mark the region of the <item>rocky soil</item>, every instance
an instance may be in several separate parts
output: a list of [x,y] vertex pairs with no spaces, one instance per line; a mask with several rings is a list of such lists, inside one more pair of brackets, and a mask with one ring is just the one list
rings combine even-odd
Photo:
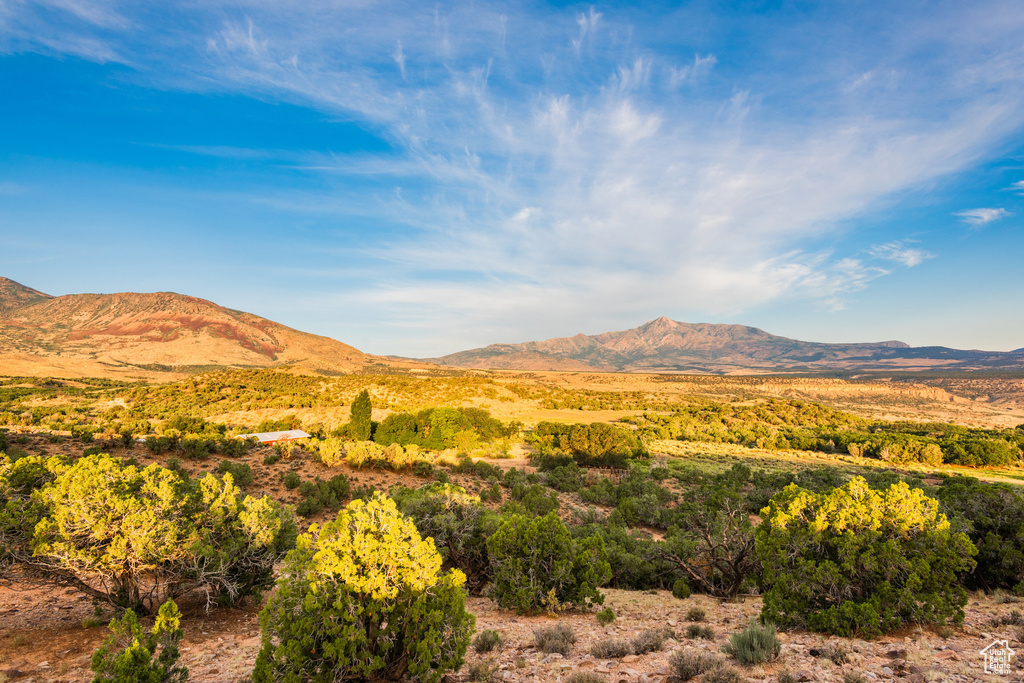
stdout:
[[[678,601],[666,591],[646,592],[606,590],[606,604],[614,610],[618,619],[608,626],[600,625],[592,612],[524,617],[495,607],[487,598],[470,598],[469,609],[477,618],[477,630],[494,629],[503,636],[501,651],[481,654],[470,648],[464,668],[449,681],[471,681],[473,673],[487,666],[493,671],[491,680],[530,683],[559,682],[578,671],[594,671],[611,683],[671,683],[670,658],[677,649],[711,652],[736,668],[747,682],[773,682],[785,671],[799,681],[842,681],[845,673],[861,675],[865,681],[903,681],[907,683],[989,681],[1022,681],[1024,668],[1015,665],[1010,676],[985,675],[983,649],[995,639],[1008,639],[1012,650],[1023,648],[1017,626],[992,627],[993,617],[1010,615],[1019,605],[1004,603],[994,596],[972,595],[964,625],[947,638],[929,630],[914,628],[872,641],[833,638],[805,632],[779,634],[783,644],[780,659],[762,666],[741,667],[721,653],[721,646],[760,612],[760,599],[752,598],[728,604],[701,595]],[[89,621],[94,612],[90,601],[78,594],[52,590],[16,591],[0,586],[0,681],[72,683],[91,681],[89,658],[108,633],[104,626]],[[182,656],[193,681],[234,683],[244,680],[252,668],[259,646],[258,605],[238,609],[220,609],[206,615],[200,607],[186,608]],[[663,651],[601,660],[589,654],[592,644],[607,638],[629,639],[648,629],[666,628],[673,633]],[[534,646],[533,630],[562,621],[572,627],[578,641],[568,655],[540,653]],[[695,608],[705,611],[703,625],[712,628],[714,640],[687,638],[688,613]],[[829,650],[840,655],[828,658]]]

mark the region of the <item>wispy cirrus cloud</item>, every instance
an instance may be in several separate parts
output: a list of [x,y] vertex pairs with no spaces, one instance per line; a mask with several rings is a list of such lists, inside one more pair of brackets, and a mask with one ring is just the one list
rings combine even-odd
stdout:
[[959,212],[955,214],[958,217],[973,230],[978,230],[988,224],[1011,215],[1005,208],[978,208]]
[[897,262],[912,268],[927,260],[935,257],[935,255],[925,250],[911,246],[912,240],[896,240],[888,243],[873,245],[868,251],[869,255],[875,258],[885,260]]
[[[28,5],[6,23],[0,42],[8,50],[61,50],[88,58],[143,65],[136,78],[154,87],[233,93],[310,107],[372,129],[394,146],[390,155],[281,154],[292,166],[324,176],[314,188],[271,190],[252,200],[294,210],[366,216],[403,228],[361,245],[357,257],[395,266],[352,297],[370,298],[397,321],[427,316],[451,322],[451,330],[532,329],[564,319],[568,312],[605,317],[694,310],[714,315],[786,299],[813,300],[832,310],[888,272],[870,258],[914,267],[933,255],[899,238],[843,255],[822,244],[861,213],[896,196],[972,166],[1024,125],[1023,54],[1018,43],[1024,20],[1014,2],[942,6],[928,16],[885,2],[858,19],[862,30],[850,33],[844,7],[821,8],[798,21],[770,24],[772,18],[750,18],[754,43],[745,47],[675,30],[713,24],[697,10],[638,19],[612,9],[540,9],[485,2],[429,6],[414,2],[286,5],[256,2],[170,5],[162,12],[100,2],[61,12],[75,20],[52,22]],[[974,229],[1009,214],[1003,209],[977,209],[956,214]],[[183,150],[212,155],[260,155],[217,146],[181,146]],[[444,351],[440,334],[423,344]],[[898,36],[885,29],[904,25]]]
[[695,53],[693,63],[679,67],[668,65],[667,70],[668,83],[670,88],[677,88],[685,84],[694,84],[708,76],[718,60],[714,54],[700,55]]
[[1011,189],[1020,194],[1024,194],[1024,180],[1015,182],[1011,185]]

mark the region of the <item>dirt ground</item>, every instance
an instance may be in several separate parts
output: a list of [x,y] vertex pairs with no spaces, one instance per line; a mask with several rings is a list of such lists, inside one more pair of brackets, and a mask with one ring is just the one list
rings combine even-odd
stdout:
[[[558,682],[576,671],[593,671],[604,676],[609,683],[669,683],[671,670],[668,660],[677,649],[705,651],[727,660],[720,647],[760,612],[760,600],[755,597],[728,604],[699,594],[679,601],[666,591],[641,592],[607,589],[605,605],[612,608],[618,619],[608,626],[600,626],[593,612],[525,617],[496,607],[488,598],[470,597],[467,608],[477,617],[477,630],[494,629],[502,635],[501,651],[479,654],[470,648],[464,668],[449,680],[470,681],[471,666],[484,661],[494,672],[493,680],[529,683]],[[909,683],[1023,680],[1024,669],[1015,665],[1010,676],[985,675],[983,649],[995,640],[1007,639],[1011,650],[1023,647],[1015,627],[990,627],[993,616],[1008,614],[1015,606],[981,594],[971,596],[964,625],[948,638],[917,628],[877,640],[839,639],[803,632],[779,634],[783,645],[779,659],[766,665],[736,668],[747,681],[770,682],[785,670],[801,681],[842,681],[844,672],[860,674],[870,681],[901,680]],[[17,591],[0,586],[0,681],[75,683],[91,681],[90,655],[108,635],[105,626],[89,624],[94,612],[90,600],[72,592],[52,590]],[[182,658],[195,682],[242,682],[251,670],[260,646],[258,605],[251,604],[239,609],[219,609],[206,615],[200,608],[186,609]],[[597,659],[590,654],[591,645],[606,638],[631,639],[646,629],[667,629],[673,634],[662,651],[613,659]],[[545,654],[533,647],[533,630],[560,622],[570,624],[578,640],[569,655]],[[695,608],[705,611],[704,624],[715,632],[712,640],[687,638],[688,613]],[[845,652],[847,661],[839,664],[816,654],[831,640]]]

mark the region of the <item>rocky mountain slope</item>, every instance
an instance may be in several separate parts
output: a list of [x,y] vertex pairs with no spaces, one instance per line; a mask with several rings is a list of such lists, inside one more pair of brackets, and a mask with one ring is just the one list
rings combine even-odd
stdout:
[[757,328],[737,325],[683,323],[662,317],[630,330],[567,337],[517,344],[495,344],[482,348],[459,352],[431,360],[446,365],[476,368],[531,370],[595,370],[611,372],[720,372],[724,373],[954,369],[961,370],[988,369],[1007,369],[1024,370],[1024,352],[964,351],[942,347],[911,347],[900,341],[851,344],[829,344],[800,341],[770,334]]
[[295,364],[312,370],[345,371],[357,370],[378,359],[333,339],[301,332],[252,314],[228,309],[203,299],[168,292],[150,293],[76,294],[53,297],[0,276],[0,366],[9,374],[131,375],[131,371],[169,371],[206,366],[272,367]]

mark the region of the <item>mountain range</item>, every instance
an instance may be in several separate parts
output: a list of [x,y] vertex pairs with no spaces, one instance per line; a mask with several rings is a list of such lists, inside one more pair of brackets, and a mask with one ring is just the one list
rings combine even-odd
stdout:
[[313,370],[329,372],[351,372],[377,362],[386,362],[333,339],[299,331],[249,313],[229,309],[200,298],[168,292],[149,293],[75,294],[54,297],[0,276],[0,366],[5,374],[76,376],[143,375],[147,372],[184,371],[212,366],[257,367],[301,366]]
[[470,368],[623,372],[630,373],[742,373],[853,371],[892,371],[1008,369],[1024,370],[1024,350],[1009,352],[966,351],[940,347],[912,347],[900,341],[867,343],[832,344],[801,341],[774,335],[752,326],[681,322],[662,317],[632,329],[593,335],[578,335],[516,344],[495,344],[428,360],[439,364]]
[[911,347],[902,342],[828,344],[788,339],[750,326],[680,322],[663,317],[628,330],[513,344],[495,344],[431,359],[416,360],[373,356],[334,339],[302,332],[249,313],[226,308],[204,299],[169,292],[49,295],[0,276],[0,375],[21,375],[145,377],[168,372],[186,373],[218,367],[297,367],[323,373],[355,372],[373,367],[420,366],[425,362],[467,368],[531,371],[589,371],[635,373],[758,373],[959,370],[1024,370],[1024,348],[1013,352],[964,351],[942,347]]

